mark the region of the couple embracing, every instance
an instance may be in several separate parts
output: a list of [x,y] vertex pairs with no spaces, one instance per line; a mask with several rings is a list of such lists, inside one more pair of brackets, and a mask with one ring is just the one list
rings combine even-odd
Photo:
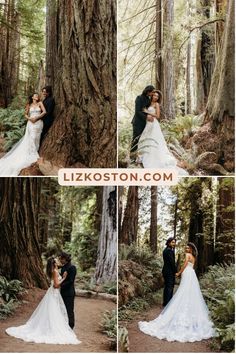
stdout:
[[[45,295],[29,319],[25,324],[18,327],[11,327],[6,329],[6,333],[14,337],[19,338],[27,342],[43,343],[50,344],[77,344],[81,343],[76,336],[73,330],[75,322],[74,315],[74,306],[75,290],[74,285],[76,273],[76,267],[71,264],[71,256],[63,251],[58,258],[50,257],[47,262],[46,272],[49,280],[50,280],[50,286]],[[61,272],[59,273],[58,267],[61,267]]]
[[55,103],[52,93],[52,89],[51,86],[47,86],[42,89],[43,100],[41,101],[38,93],[35,93],[29,97],[25,110],[25,118],[27,122],[24,136],[20,139],[4,157],[0,159],[0,176],[8,177],[11,176],[18,176],[21,170],[28,167],[39,160],[39,155],[38,151],[52,124],[54,119],[53,114]]
[[159,90],[155,90],[154,86],[150,85],[143,90],[141,95],[136,98],[135,105],[135,114],[132,121],[133,129],[133,137],[131,149],[131,160],[135,155],[136,163],[141,165],[145,168],[167,168],[176,170],[178,174],[187,175],[187,172],[178,166],[178,162],[169,150],[167,145],[159,123],[161,114],[160,113],[160,107],[162,99],[162,95]]

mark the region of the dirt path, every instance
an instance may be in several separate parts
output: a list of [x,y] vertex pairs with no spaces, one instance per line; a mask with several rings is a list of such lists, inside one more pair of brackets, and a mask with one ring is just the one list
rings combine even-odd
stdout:
[[129,352],[133,352],[168,353],[189,353],[193,352],[200,353],[212,352],[210,346],[211,340],[204,340],[200,342],[188,343],[173,342],[169,342],[164,340],[160,340],[154,337],[152,337],[141,332],[138,328],[138,321],[148,321],[152,320],[158,316],[161,311],[161,307],[155,306],[146,312],[142,314],[137,315],[134,320],[126,325],[129,335],[129,341],[130,343],[129,348]]
[[34,289],[29,292],[27,296],[27,302],[18,307],[14,314],[5,320],[0,321],[0,352],[54,352],[52,353],[61,352],[111,352],[106,335],[101,333],[99,325],[101,321],[102,315],[106,310],[111,310],[117,307],[116,306],[115,302],[98,299],[92,299],[76,297],[75,302],[75,306],[76,322],[74,330],[78,337],[83,342],[78,345],[56,345],[42,344],[28,343],[16,338],[8,336],[5,332],[5,329],[11,326],[15,326],[23,324],[28,320],[31,314],[38,304],[45,292],[45,291],[38,289]]

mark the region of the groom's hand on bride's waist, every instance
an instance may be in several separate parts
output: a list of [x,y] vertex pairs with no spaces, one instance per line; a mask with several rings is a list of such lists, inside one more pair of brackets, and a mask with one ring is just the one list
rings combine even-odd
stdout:
[[147,117],[147,121],[152,122],[154,121],[154,117],[148,114]]

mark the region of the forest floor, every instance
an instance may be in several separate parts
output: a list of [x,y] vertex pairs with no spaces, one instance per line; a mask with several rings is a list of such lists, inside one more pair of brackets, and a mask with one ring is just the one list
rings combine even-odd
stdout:
[[160,306],[153,306],[144,313],[140,313],[134,316],[134,319],[125,324],[124,322],[119,325],[123,325],[128,329],[129,345],[129,352],[138,352],[161,353],[192,353],[190,352],[200,353],[215,352],[210,348],[211,340],[204,340],[200,342],[187,343],[173,342],[169,342],[165,340],[160,340],[154,337],[145,334],[139,330],[138,325],[138,321],[149,321],[155,319],[160,313],[162,309]]
[[51,352],[55,353],[60,352],[110,352],[112,351],[109,346],[109,341],[106,335],[102,333],[100,324],[102,319],[102,316],[105,311],[115,309],[117,305],[112,301],[97,299],[93,299],[78,297],[75,298],[75,326],[74,331],[82,343],[78,345],[56,345],[44,344],[28,343],[16,338],[8,336],[5,332],[6,328],[13,326],[18,326],[23,324],[27,321],[34,310],[45,293],[45,291],[38,289],[31,289],[28,293],[23,304],[21,304],[11,316],[4,320],[0,321],[0,352]]

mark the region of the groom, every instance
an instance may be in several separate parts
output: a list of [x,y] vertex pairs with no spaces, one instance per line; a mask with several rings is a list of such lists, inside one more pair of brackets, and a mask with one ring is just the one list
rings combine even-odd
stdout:
[[135,114],[132,121],[133,129],[133,136],[131,149],[131,153],[132,153],[136,152],[139,138],[143,131],[145,127],[146,123],[146,119],[154,120],[152,116],[145,113],[143,111],[144,108],[148,108],[150,106],[150,102],[152,94],[153,94],[154,86],[150,85],[143,90],[143,91],[141,95],[136,97],[135,104]]
[[53,114],[55,106],[55,101],[53,97],[52,88],[51,86],[45,86],[42,90],[43,100],[43,104],[45,108],[47,113],[43,119],[43,128],[40,141],[40,145],[41,145],[49,130],[52,125],[54,118]]
[[164,279],[164,285],[163,302],[163,306],[166,306],[167,304],[171,299],[173,295],[173,293],[175,282],[176,267],[175,260],[175,250],[176,240],[172,237],[171,237],[167,239],[166,243],[166,247],[163,252],[163,256],[164,264],[162,271],[162,272]]
[[59,259],[62,265],[61,271],[61,275],[62,277],[64,272],[68,272],[67,273],[66,279],[62,282],[61,287],[61,295],[63,299],[67,312],[69,320],[69,325],[73,330],[75,322],[74,313],[74,307],[75,289],[74,285],[76,273],[76,268],[75,266],[71,264],[71,256],[65,252],[61,252],[60,256],[59,254]]

